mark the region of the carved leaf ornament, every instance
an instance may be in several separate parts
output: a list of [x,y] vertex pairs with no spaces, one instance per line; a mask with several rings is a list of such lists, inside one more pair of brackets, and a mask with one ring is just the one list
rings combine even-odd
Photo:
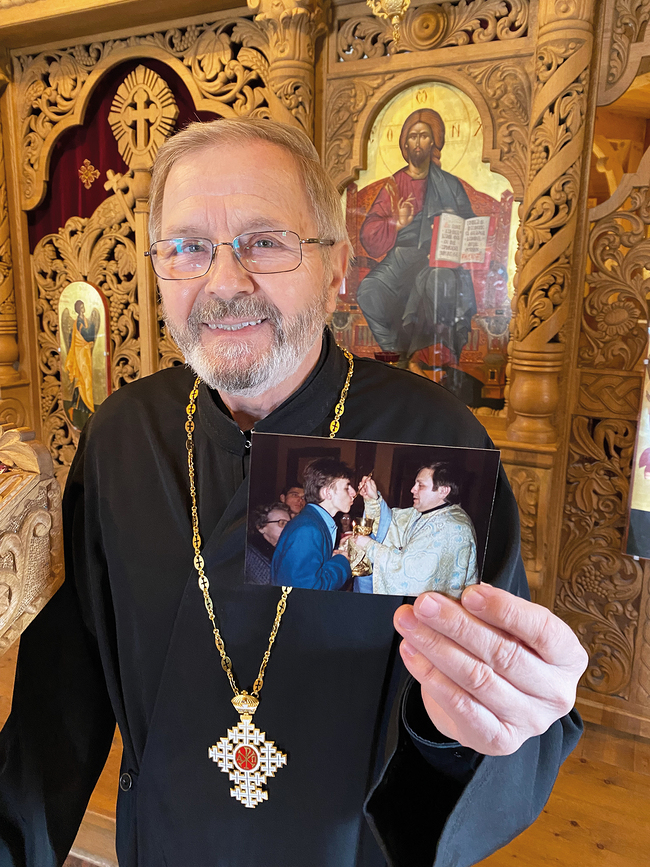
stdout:
[[607,81],[609,85],[615,84],[622,76],[627,66],[631,45],[638,41],[639,37],[650,17],[650,0],[615,0],[615,8],[608,66]]
[[638,562],[621,554],[621,536],[625,525],[630,471],[635,435],[635,424],[625,420],[592,420],[579,415],[573,422],[560,570],[561,585],[555,608],[577,633],[590,654],[591,662],[584,678],[585,685],[597,692],[628,697],[636,633],[639,620],[638,604],[642,588],[643,571]]
[[460,2],[430,3],[408,9],[401,25],[399,43],[395,43],[391,24],[387,21],[366,16],[353,17],[342,22],[337,35],[337,50],[339,61],[355,61],[379,57],[398,52],[424,51],[442,47],[467,45],[471,43],[482,44],[497,40],[510,40],[527,35],[529,12],[529,0],[460,0]]
[[[566,297],[575,232],[579,197],[586,96],[590,56],[589,45],[575,40],[553,40],[541,46],[538,52],[536,73],[537,87],[533,99],[534,111],[538,119],[530,136],[529,166],[525,213],[518,231],[516,316],[512,320],[511,333],[515,341],[523,341],[544,323],[549,322]],[[557,335],[560,341],[564,337],[559,326],[548,331],[547,340]]]
[[21,470],[34,473],[40,472],[37,458],[33,450],[28,443],[22,442],[20,432],[16,430],[6,430],[0,437],[0,462],[9,467],[15,467]]
[[627,207],[602,218],[594,226],[589,237],[589,254],[593,264],[592,273],[587,276],[589,291],[584,304],[582,331],[583,344],[580,349],[580,364],[626,370],[635,370],[645,353],[647,344],[648,300],[650,296],[650,275],[647,268],[650,257],[650,241],[647,237],[650,220],[650,189],[643,187],[632,190]]

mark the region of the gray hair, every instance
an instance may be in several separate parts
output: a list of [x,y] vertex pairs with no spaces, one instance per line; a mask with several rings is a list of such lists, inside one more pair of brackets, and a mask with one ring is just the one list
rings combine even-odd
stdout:
[[205,123],[193,122],[165,142],[160,149],[153,167],[149,198],[150,204],[149,233],[152,241],[158,240],[161,227],[163,193],[168,174],[176,162],[195,152],[223,145],[239,144],[258,141],[269,142],[287,150],[295,160],[313,210],[319,236],[345,242],[352,253],[339,193],[321,164],[316,149],[306,134],[299,129],[276,121],[259,118],[240,118],[236,119],[220,119]]

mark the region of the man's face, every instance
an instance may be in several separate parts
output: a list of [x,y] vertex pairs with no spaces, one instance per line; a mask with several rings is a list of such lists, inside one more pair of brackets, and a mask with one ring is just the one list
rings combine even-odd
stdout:
[[[275,274],[253,274],[244,270],[228,247],[218,247],[211,269],[204,277],[174,281],[159,279],[166,321],[186,360],[209,385],[233,394],[258,395],[283,381],[296,370],[320,337],[325,318],[333,311],[347,260],[342,243],[330,248],[332,268],[326,268],[318,245],[303,245],[303,261],[295,271]],[[266,142],[253,142],[245,144],[225,145],[193,153],[174,164],[165,183],[160,238],[201,237],[216,242],[231,242],[237,235],[255,230],[292,230],[302,238],[317,237],[315,218],[293,157],[286,150]]]
[[333,508],[333,514],[340,512],[346,514],[349,512],[357,493],[349,480],[341,478],[332,483],[332,485],[322,491],[325,499],[329,500]]
[[283,509],[272,509],[268,514],[266,518],[267,522],[259,531],[264,538],[275,548],[283,529],[289,522],[290,518],[289,514]]
[[408,161],[415,166],[419,167],[430,161],[432,149],[434,144],[432,132],[429,126],[421,122],[417,122],[410,130],[406,139],[405,148]]
[[414,485],[411,490],[413,497],[413,506],[417,511],[422,512],[435,508],[445,502],[450,490],[448,486],[442,486],[437,490],[433,490],[433,475],[431,469],[421,469],[417,476]]
[[280,496],[281,501],[289,507],[293,515],[296,515],[305,507],[304,488],[296,486],[289,489],[286,494]]

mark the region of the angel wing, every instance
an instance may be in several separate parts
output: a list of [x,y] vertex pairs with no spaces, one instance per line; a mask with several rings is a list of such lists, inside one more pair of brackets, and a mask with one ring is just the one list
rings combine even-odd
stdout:
[[71,344],[75,320],[70,313],[69,309],[65,307],[61,315],[60,320],[61,337],[67,353],[69,352]]
[[93,340],[95,340],[99,332],[101,325],[101,315],[99,309],[93,308],[91,313],[90,320],[91,331],[93,335]]

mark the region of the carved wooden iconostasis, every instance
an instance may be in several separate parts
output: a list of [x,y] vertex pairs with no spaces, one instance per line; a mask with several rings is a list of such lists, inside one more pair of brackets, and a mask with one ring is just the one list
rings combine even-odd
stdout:
[[[59,478],[64,478],[80,436],[62,406],[57,301],[67,283],[87,280],[106,295],[110,316],[112,389],[180,360],[160,317],[153,276],[146,260],[149,166],[164,137],[196,117],[272,116],[308,131],[340,191],[356,246],[363,220],[383,183],[404,165],[395,141],[410,111],[425,107],[439,112],[446,127],[440,168],[458,176],[477,214],[489,214],[498,256],[473,272],[476,309],[456,356],[443,357],[435,347],[406,359],[412,369],[435,380],[459,368],[475,383],[471,404],[499,448],[520,508],[524,559],[534,599],[552,608],[575,628],[592,657],[580,689],[580,709],[592,720],[650,737],[650,567],[621,553],[643,360],[647,353],[650,138],[645,117],[650,106],[650,0],[449,0],[410,4],[396,45],[390,23],[375,17],[363,1],[322,7],[317,0],[252,0],[243,9],[191,0],[181,21],[169,0],[154,8],[131,0],[71,1],[67,19],[49,10],[39,23],[37,9],[45,0],[20,5],[9,0],[0,12],[0,44],[6,46],[0,169],[0,419],[31,424],[51,451]],[[379,345],[358,301],[357,288],[380,259],[360,247],[332,324],[339,340],[370,356]],[[129,30],[111,30],[106,17],[119,6],[133,22]]]

